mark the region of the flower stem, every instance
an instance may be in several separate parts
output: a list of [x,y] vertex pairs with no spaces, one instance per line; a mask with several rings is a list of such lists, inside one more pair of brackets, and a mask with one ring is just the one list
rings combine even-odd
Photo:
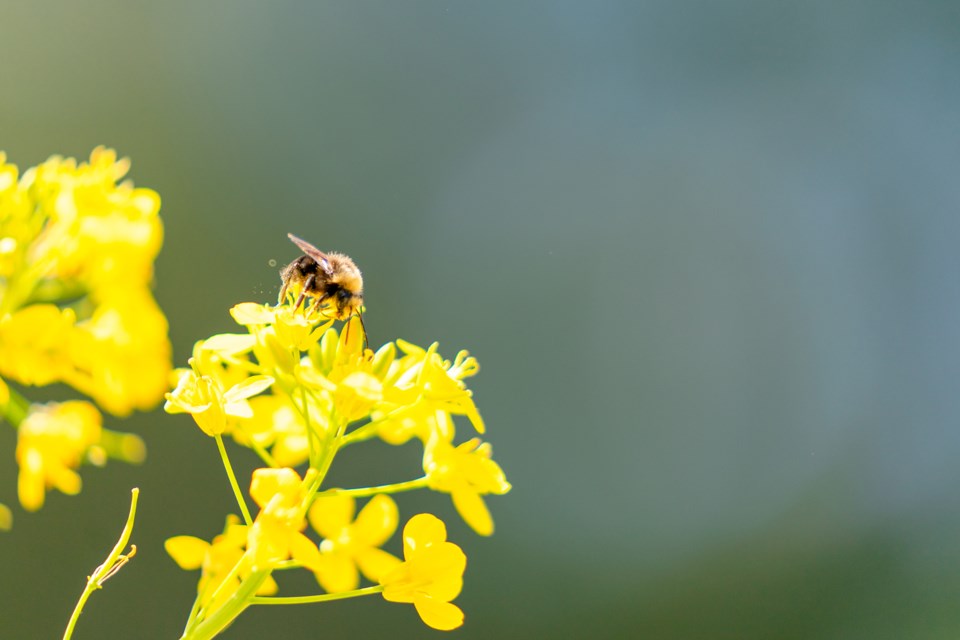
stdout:
[[428,486],[428,478],[425,476],[415,480],[366,488],[348,489],[331,489],[318,493],[318,497],[341,496],[362,497],[375,496],[373,495],[396,493],[418,489]]
[[383,584],[369,587],[345,592],[315,595],[311,596],[289,596],[285,597],[255,596],[250,599],[250,604],[269,605],[285,605],[317,603],[362,596],[383,592],[384,588]]
[[70,639],[83,608],[87,600],[94,591],[101,588],[104,582],[118,571],[136,553],[136,546],[132,544],[130,553],[125,555],[121,553],[126,546],[132,531],[135,518],[139,492],[138,487],[131,490],[131,505],[126,523],[118,541],[111,551],[107,558],[94,572],[87,580],[87,585],[76,605],[63,636],[63,640]]
[[377,435],[381,424],[404,412],[410,410],[411,406],[402,406],[357,428],[342,437],[341,445],[344,446],[367,440]]
[[231,464],[220,434],[216,434],[215,438],[227,475],[243,516],[245,521],[246,525],[250,526],[253,521],[238,484]]
[[4,405],[0,406],[0,419],[7,421],[13,428],[18,428],[20,424],[26,417],[29,413],[30,404],[28,400],[12,388],[7,385],[7,391],[9,395],[8,401]]
[[215,637],[223,630],[250,605],[253,595],[270,574],[270,570],[260,570],[252,573],[244,579],[235,593],[218,609],[214,613],[181,636],[181,640],[209,640]]

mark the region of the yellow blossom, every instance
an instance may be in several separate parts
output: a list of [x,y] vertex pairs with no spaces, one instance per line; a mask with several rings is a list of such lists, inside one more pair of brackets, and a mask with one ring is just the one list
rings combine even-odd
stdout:
[[467,415],[477,432],[484,433],[485,427],[470,392],[462,379],[473,375],[480,369],[475,359],[464,350],[458,353],[453,363],[443,360],[437,353],[436,342],[427,350],[399,339],[397,343],[406,355],[393,361],[385,378],[383,401],[373,415],[380,425],[380,437],[390,444],[402,444],[412,437],[417,437],[426,442],[439,431],[439,436],[450,437],[452,424],[447,418],[451,414]]
[[26,307],[6,316],[0,316],[0,371],[3,375],[27,385],[47,385],[62,379],[71,368],[65,337],[72,334],[77,316],[70,308],[62,310],[51,304],[38,304]]
[[434,490],[450,493],[454,504],[461,516],[478,534],[486,536],[493,534],[494,525],[492,518],[481,496],[487,494],[505,495],[511,488],[501,468],[491,458],[492,451],[489,443],[481,444],[479,438],[474,438],[455,447],[448,441],[442,438],[433,438],[426,447],[424,458],[424,470],[428,478],[428,486]]
[[238,427],[232,431],[233,438],[240,444],[247,446],[254,444],[264,449],[269,449],[274,463],[281,467],[295,467],[308,460],[309,448],[306,426],[296,408],[287,396],[274,394],[264,394],[248,400],[252,413],[251,417],[238,419]]
[[97,307],[90,318],[78,323],[70,341],[71,359],[74,369],[64,377],[71,385],[95,399],[105,409],[116,415],[125,416],[135,409],[146,410],[152,408],[168,388],[167,381],[170,370],[170,346],[167,336],[168,327],[166,319],[148,292],[140,289],[111,289],[97,294]]
[[21,504],[27,511],[35,511],[43,506],[46,489],[51,487],[70,495],[78,493],[81,488],[81,478],[75,471],[93,446],[99,443],[101,436],[101,415],[91,403],[80,401],[71,401],[58,404],[51,404],[34,408],[19,426],[16,458],[19,465],[18,492]]
[[37,201],[37,205],[50,219],[37,243],[35,253],[51,263],[53,276],[78,280],[91,287],[120,283],[145,286],[152,277],[152,263],[162,243],[162,228],[158,214],[160,199],[154,191],[147,189],[135,189],[129,182],[117,183],[129,171],[129,159],[118,159],[114,151],[99,147],[91,153],[89,162],[77,164],[75,160],[55,156],[36,168],[25,172],[22,182]]
[[[232,515],[228,518],[223,532],[218,535],[209,543],[202,539],[191,536],[177,536],[167,539],[164,544],[166,551],[182,569],[189,570],[201,569],[202,573],[197,588],[201,603],[204,607],[210,602],[216,592],[218,601],[213,603],[213,609],[230,597],[239,587],[243,578],[250,574],[252,565],[244,557],[248,531],[248,527],[239,523],[239,518]],[[272,577],[268,577],[255,593],[259,595],[271,595],[277,592],[278,588]],[[233,571],[238,563],[242,563],[238,571]],[[221,587],[228,578],[230,583]]]
[[463,612],[452,601],[461,592],[463,575],[466,565],[466,558],[459,546],[446,541],[446,528],[442,521],[429,514],[419,514],[410,519],[404,528],[403,535],[404,562],[383,576],[379,582],[384,586],[383,597],[390,602],[413,603],[422,620],[430,627],[441,630],[451,630],[463,625]]
[[92,152],[87,163],[57,156],[21,175],[0,156],[0,372],[23,385],[44,385],[63,381],[94,399],[105,410],[118,416],[152,408],[163,396],[170,367],[170,351],[166,321],[150,293],[154,260],[162,243],[162,227],[158,213],[161,201],[155,192],[120,181],[129,169],[129,159],[118,159],[114,151],[99,147]]
[[375,404],[381,400],[383,393],[382,383],[373,375],[360,371],[354,371],[345,376],[339,383],[334,394],[334,404],[341,416],[348,421],[354,421],[368,415]]
[[301,532],[307,524],[301,510],[306,497],[300,476],[291,468],[276,469],[264,468],[254,471],[251,484],[250,495],[261,509],[248,533],[247,548],[252,557],[254,570],[269,569],[291,558],[313,571],[320,570],[320,554],[317,546]]
[[359,586],[359,571],[373,583],[399,564],[400,560],[391,554],[378,548],[392,536],[398,524],[398,510],[396,504],[389,496],[381,494],[373,497],[354,519],[355,509],[355,499],[349,496],[320,497],[313,503],[308,514],[311,526],[325,538],[320,546],[322,560],[319,571],[315,574],[320,585],[329,593],[351,591]]
[[227,427],[227,416],[247,418],[252,416],[252,411],[246,399],[261,392],[273,384],[274,379],[264,375],[252,376],[224,390],[219,379],[206,375],[198,375],[194,370],[183,370],[174,391],[166,394],[167,401],[163,408],[169,413],[190,413],[198,425],[207,435],[214,436],[223,433]]

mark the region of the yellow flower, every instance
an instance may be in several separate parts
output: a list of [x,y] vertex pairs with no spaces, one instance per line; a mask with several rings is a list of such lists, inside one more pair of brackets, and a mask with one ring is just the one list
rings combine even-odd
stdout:
[[404,562],[383,576],[379,582],[384,586],[383,597],[390,602],[413,603],[422,620],[430,627],[441,630],[451,630],[463,625],[463,612],[452,601],[461,592],[463,575],[466,565],[466,558],[459,546],[446,541],[446,529],[442,521],[429,514],[419,514],[409,520],[403,531]]
[[91,449],[101,441],[101,415],[91,403],[80,401],[71,401],[58,404],[51,404],[34,408],[19,426],[16,458],[20,467],[18,482],[18,495],[23,508],[29,511],[36,511],[44,505],[45,489],[52,487],[72,496],[81,490],[81,478],[75,471]]
[[342,417],[348,421],[354,421],[368,415],[375,404],[381,400],[383,392],[382,383],[377,378],[370,374],[362,371],[353,371],[344,377],[337,385],[334,395],[334,405]]
[[424,470],[428,477],[428,486],[434,490],[450,493],[454,504],[461,516],[478,534],[486,536],[493,534],[494,526],[492,518],[481,496],[487,494],[505,495],[511,488],[501,468],[491,458],[492,451],[489,443],[481,444],[479,438],[474,438],[455,447],[445,439],[433,437],[426,447],[424,458]]
[[34,253],[52,264],[52,272],[56,277],[77,280],[92,288],[118,283],[146,286],[152,278],[152,264],[162,244],[162,228],[158,213],[160,206],[159,196],[150,189],[136,189],[128,182],[116,184],[129,170],[129,159],[118,159],[114,151],[99,147],[91,153],[89,162],[77,164],[73,158],[65,159],[55,156],[36,168],[25,172],[22,182],[35,199],[39,209],[50,218],[35,246]]
[[309,456],[309,443],[307,439],[307,430],[297,410],[286,395],[266,394],[249,399],[249,404],[252,411],[252,417],[238,419],[238,427],[231,432],[235,441],[244,446],[256,445],[265,449],[269,448],[274,463],[281,467],[295,467],[306,461]]
[[170,368],[170,351],[166,320],[150,293],[154,260],[162,243],[162,227],[158,213],[160,202],[156,192],[119,182],[129,169],[129,160],[117,158],[115,151],[96,148],[87,163],[56,156],[18,177],[18,170],[0,154],[0,373],[29,386],[65,382],[92,398],[105,410],[122,417],[136,409],[149,410],[163,397]]
[[310,524],[324,539],[320,546],[323,561],[315,575],[321,586],[329,593],[350,591],[359,587],[359,571],[373,583],[399,564],[400,560],[388,552],[378,549],[393,535],[398,523],[398,510],[396,504],[389,496],[381,494],[373,497],[354,519],[355,509],[355,500],[349,496],[320,497],[313,503],[308,514]]
[[71,385],[95,399],[104,409],[118,416],[128,415],[134,409],[147,410],[155,406],[167,390],[171,356],[167,321],[149,293],[144,289],[111,289],[97,293],[97,305],[91,317],[78,323],[70,341],[71,359],[74,369],[64,377]]
[[307,524],[301,510],[306,497],[300,476],[291,468],[276,469],[262,468],[253,472],[250,494],[261,509],[248,533],[247,548],[252,557],[254,570],[269,569],[291,558],[313,571],[320,570],[320,554],[316,545],[301,532]]
[[[248,527],[239,523],[239,517],[231,515],[227,519],[224,531],[213,539],[212,543],[192,536],[177,536],[167,539],[164,544],[165,550],[182,569],[189,570],[202,569],[198,587],[201,604],[205,606],[210,603],[215,593],[219,591],[214,608],[229,598],[239,587],[242,580],[250,574],[252,565],[245,560],[245,548],[247,539]],[[273,577],[268,577],[257,590],[256,595],[273,595],[278,591],[278,587]],[[240,562],[244,563],[236,573],[232,571]],[[221,589],[221,586],[228,578],[232,581]]]
[[432,344],[427,350],[398,339],[397,344],[406,355],[390,363],[384,382],[383,401],[372,416],[380,421],[379,436],[390,444],[402,444],[412,437],[417,437],[426,442],[436,434],[450,438],[452,426],[449,414],[466,415],[479,433],[484,433],[485,427],[470,392],[462,379],[473,375],[480,369],[476,360],[465,351],[459,351],[453,363],[445,361],[437,354],[437,343]]
[[274,383],[273,377],[260,375],[247,378],[224,391],[221,382],[216,378],[206,375],[198,375],[194,370],[182,370],[178,383],[173,392],[166,394],[167,401],[163,409],[169,413],[190,413],[198,425],[207,435],[214,436],[223,433],[227,427],[227,417],[248,418],[252,416],[252,411],[246,399],[261,392]]
[[62,379],[71,367],[67,352],[67,336],[71,335],[76,319],[75,313],[70,309],[62,310],[51,304],[38,304],[27,307],[0,318],[0,374],[28,385],[47,385]]

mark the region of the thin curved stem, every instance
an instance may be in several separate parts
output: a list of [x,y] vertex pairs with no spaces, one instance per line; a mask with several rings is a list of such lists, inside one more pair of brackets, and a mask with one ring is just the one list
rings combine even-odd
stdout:
[[88,577],[86,587],[75,607],[63,636],[63,640],[70,640],[79,617],[87,600],[94,591],[102,588],[103,583],[123,567],[136,553],[136,546],[131,544],[131,552],[125,555],[121,553],[126,546],[132,532],[135,518],[139,492],[138,487],[131,490],[131,504],[126,523],[119,539],[104,562],[98,566],[92,575]]
[[250,599],[250,604],[267,605],[278,605],[309,604],[363,596],[382,592],[384,588],[383,584],[345,592],[324,594],[309,596],[255,596]]
[[348,489],[331,489],[317,493],[318,497],[340,496],[363,497],[367,497],[382,494],[387,494],[396,493],[423,488],[428,486],[428,478],[425,476],[419,479],[403,482],[366,488]]

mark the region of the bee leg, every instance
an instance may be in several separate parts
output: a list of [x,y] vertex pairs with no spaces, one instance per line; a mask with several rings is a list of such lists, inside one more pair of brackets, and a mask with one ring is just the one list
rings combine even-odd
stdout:
[[314,302],[311,310],[311,314],[318,312],[321,306],[326,300],[328,296],[320,296],[315,298],[314,297]]
[[314,275],[310,275],[304,282],[302,285],[301,290],[294,306],[294,310],[298,309],[303,301],[307,294],[307,291],[313,283],[314,279]]
[[364,350],[368,349],[368,339],[367,334],[363,320],[363,316],[361,312],[359,312],[356,314],[359,320],[364,339]]
[[278,298],[278,304],[282,304],[284,302],[288,289],[288,285],[287,281],[284,281],[281,288]]

